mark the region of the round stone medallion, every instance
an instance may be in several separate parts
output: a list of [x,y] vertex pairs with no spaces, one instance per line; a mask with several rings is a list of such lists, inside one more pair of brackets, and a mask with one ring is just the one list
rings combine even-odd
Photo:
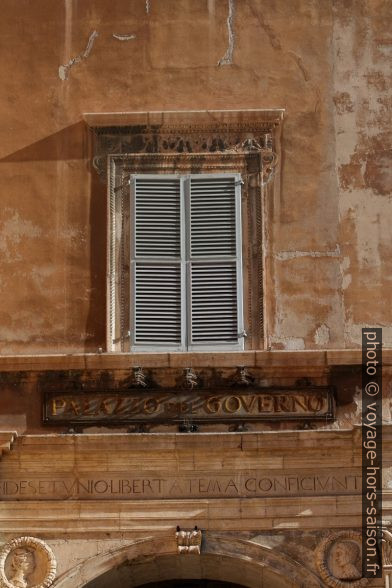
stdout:
[[21,537],[12,540],[4,545],[0,551],[0,579],[1,585],[7,588],[49,588],[52,584],[55,578],[56,572],[56,561],[53,553],[49,546],[41,540],[31,537]]
[[327,585],[333,588],[361,588],[367,585],[369,580],[362,577],[362,557],[361,559],[362,539],[360,533],[348,530],[329,534],[319,545],[316,550],[316,562],[320,575]]

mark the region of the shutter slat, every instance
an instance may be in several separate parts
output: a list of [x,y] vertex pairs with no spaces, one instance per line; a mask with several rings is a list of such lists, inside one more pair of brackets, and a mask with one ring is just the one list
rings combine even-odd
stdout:
[[210,265],[193,262],[191,270],[191,292],[192,343],[201,343],[210,341],[217,342],[236,342],[238,338],[236,268],[235,263],[231,264]]
[[181,268],[179,264],[174,265],[153,265],[137,262],[135,268],[135,324],[134,343],[139,344],[163,343],[172,344],[181,344]]
[[181,199],[180,180],[162,177],[155,179],[145,178],[138,176],[135,181],[135,255],[138,256],[159,258],[160,257],[168,257],[179,258],[181,254],[181,232],[180,221]]
[[236,252],[236,219],[235,182],[233,177],[225,179],[215,178],[208,179],[192,177],[190,188],[190,226],[191,253],[193,257],[199,256],[212,258],[218,255],[234,256]]

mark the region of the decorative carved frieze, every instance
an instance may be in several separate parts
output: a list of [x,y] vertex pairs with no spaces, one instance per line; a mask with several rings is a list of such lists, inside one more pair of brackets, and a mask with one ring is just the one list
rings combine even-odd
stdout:
[[271,177],[277,162],[277,155],[275,133],[277,128],[281,123],[281,114],[274,117],[266,116],[264,120],[255,120],[251,122],[213,122],[181,124],[162,124],[102,127],[94,127],[94,143],[93,166],[101,178],[106,178],[108,155],[120,155],[124,154],[131,158],[133,154],[159,155],[176,154],[186,156],[193,155],[222,154],[228,152],[247,154],[257,151],[261,156],[263,180],[267,182]]
[[39,539],[27,536],[16,538],[3,546],[0,552],[0,582],[2,588],[48,588],[52,585],[56,575],[56,559],[51,549],[46,543]]

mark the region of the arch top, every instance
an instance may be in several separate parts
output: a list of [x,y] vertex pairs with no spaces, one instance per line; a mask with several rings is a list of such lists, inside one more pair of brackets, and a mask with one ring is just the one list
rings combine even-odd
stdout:
[[315,573],[283,554],[246,540],[209,534],[203,544],[202,554],[178,554],[172,538],[152,537],[137,540],[115,551],[111,551],[89,558],[65,574],[56,581],[52,588],[110,588],[114,586],[126,586],[130,588],[149,588],[147,584],[180,580],[189,581],[195,580],[226,583],[225,588],[231,588],[228,584],[243,588],[265,588],[272,586],[279,588],[320,587],[320,582]]

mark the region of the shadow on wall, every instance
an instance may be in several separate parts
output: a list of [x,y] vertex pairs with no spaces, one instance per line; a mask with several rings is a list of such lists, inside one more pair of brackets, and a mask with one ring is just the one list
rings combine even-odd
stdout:
[[[75,345],[80,350],[96,352],[99,347],[105,348],[106,334],[106,185],[100,180],[92,166],[92,143],[88,128],[84,121],[80,121],[0,159],[0,163],[75,161],[84,161],[86,177],[85,189],[80,185],[80,198],[88,198],[90,205],[88,213],[84,212],[89,224],[86,232],[89,237],[88,252],[81,247],[78,260],[73,252],[65,252],[64,260],[70,293],[70,301],[64,312],[68,315],[66,323],[72,325],[64,336],[66,340],[57,344]],[[87,262],[89,266],[89,277],[83,280],[75,279],[75,264],[82,273]],[[71,227],[75,220],[64,218],[64,231]],[[73,198],[79,186],[72,185]],[[80,209],[85,211],[84,204],[80,202]],[[85,300],[89,308],[86,312]],[[34,167],[30,172],[34,174]]]
[[89,151],[88,140],[88,130],[84,121],[80,121],[55,133],[25,147],[1,159],[0,162],[4,163],[13,162],[41,161],[70,160],[82,160],[88,158]]

